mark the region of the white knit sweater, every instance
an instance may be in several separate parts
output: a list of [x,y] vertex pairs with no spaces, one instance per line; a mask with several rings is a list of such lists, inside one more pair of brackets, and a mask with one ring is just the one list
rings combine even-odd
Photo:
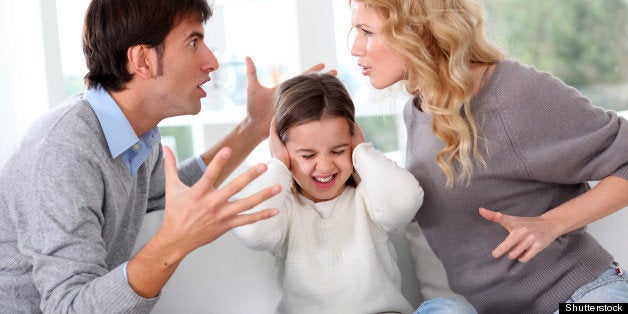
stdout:
[[282,193],[253,208],[250,212],[272,207],[280,209],[279,215],[267,220],[234,229],[233,233],[250,249],[268,251],[276,257],[279,270],[279,283],[284,293],[277,309],[277,313],[373,313],[390,312],[411,313],[413,309],[401,293],[401,277],[396,262],[396,253],[387,233],[398,232],[411,221],[423,201],[423,190],[413,176],[377,151],[370,143],[357,145],[353,153],[354,167],[362,179],[357,188],[347,187],[339,197],[329,201],[314,203],[302,197],[302,204],[290,190],[292,176],[283,163],[277,160],[270,160],[268,171],[252,184],[257,190],[279,182],[283,188]]

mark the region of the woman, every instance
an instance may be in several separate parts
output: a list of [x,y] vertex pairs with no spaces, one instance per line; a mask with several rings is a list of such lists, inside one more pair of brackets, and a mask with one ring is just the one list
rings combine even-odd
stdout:
[[[369,76],[372,85],[379,90],[403,80],[408,92],[415,96],[403,111],[408,130],[407,167],[418,179],[425,191],[424,202],[416,217],[431,247],[444,265],[452,290],[465,296],[479,312],[554,312],[562,302],[628,302],[628,279],[613,262],[613,257],[585,231],[585,226],[628,205],[628,122],[613,113],[592,106],[589,100],[551,75],[506,59],[505,54],[484,36],[482,7],[475,2],[464,0],[350,0],[353,27],[358,31],[352,48],[364,75]],[[589,180],[601,180],[593,189],[587,185]]]

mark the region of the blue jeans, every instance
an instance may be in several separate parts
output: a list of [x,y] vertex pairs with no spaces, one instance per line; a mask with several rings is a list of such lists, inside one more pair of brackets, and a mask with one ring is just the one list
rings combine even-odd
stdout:
[[419,305],[418,309],[413,314],[433,314],[431,313],[440,314],[477,314],[476,310],[467,302],[464,300],[455,299],[451,298],[435,298],[423,302]]
[[[611,264],[609,268],[602,273],[599,277],[576,290],[569,299],[564,302],[566,303],[628,303],[628,275],[624,271],[621,275],[617,273],[616,266],[615,264]],[[553,313],[559,313],[557,311]]]

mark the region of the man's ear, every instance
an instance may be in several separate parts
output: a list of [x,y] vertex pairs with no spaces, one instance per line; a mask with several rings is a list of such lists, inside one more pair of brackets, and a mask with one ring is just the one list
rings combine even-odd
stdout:
[[157,72],[156,56],[155,49],[149,47],[145,45],[137,45],[128,48],[127,53],[128,63],[127,67],[129,73],[133,75],[137,75],[144,78],[151,78],[157,75],[156,70]]

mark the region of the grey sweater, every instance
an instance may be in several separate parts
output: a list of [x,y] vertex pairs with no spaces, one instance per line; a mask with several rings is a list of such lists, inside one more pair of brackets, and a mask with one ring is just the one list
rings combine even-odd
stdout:
[[[149,157],[133,177],[120,156],[113,160],[97,118],[90,105],[78,94],[37,121],[0,167],[0,271],[0,312],[14,313],[53,312],[98,313],[149,312],[158,299],[143,299],[130,288],[124,276],[121,264],[130,259],[135,240],[146,211],[164,208],[164,173],[161,145],[155,145]],[[186,182],[194,182],[202,173],[195,160],[189,160],[180,167],[180,174]]]
[[608,266],[613,259],[584,228],[562,235],[528,263],[510,260],[505,256],[495,259],[490,254],[507,236],[507,232],[501,225],[487,221],[478,214],[479,206],[515,216],[537,216],[587,191],[589,187],[586,182],[614,175],[628,179],[628,122],[614,113],[592,106],[589,100],[554,77],[513,61],[505,61],[497,64],[495,72],[486,86],[472,101],[472,109],[481,129],[481,148],[488,167],[476,166],[469,187],[458,183],[451,189],[445,187],[445,174],[434,162],[436,154],[445,146],[431,131],[431,116],[418,110],[409,102],[404,109],[404,117],[408,130],[407,167],[422,184],[425,192],[424,202],[416,217],[432,249],[444,264],[452,290],[465,296],[480,313],[548,313],[557,310],[560,302],[565,302],[577,288],[593,280]]

